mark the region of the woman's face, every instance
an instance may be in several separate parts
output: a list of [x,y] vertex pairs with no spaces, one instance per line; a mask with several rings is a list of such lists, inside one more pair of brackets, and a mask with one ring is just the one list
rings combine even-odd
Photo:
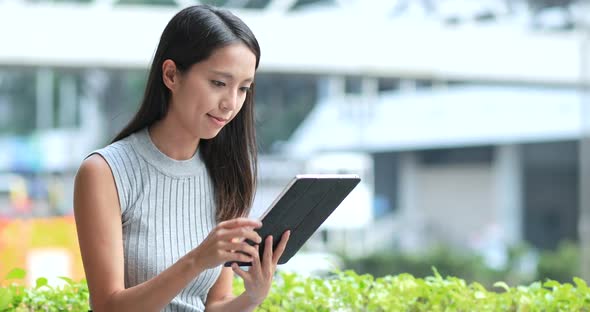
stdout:
[[[172,84],[166,83],[172,94],[168,113],[172,119],[194,136],[203,139],[210,139],[216,136],[222,128],[234,118],[242,107],[255,74],[256,58],[255,54],[243,43],[235,43],[217,49],[205,60],[195,64],[182,74],[176,73]],[[166,69],[164,64],[164,75],[167,76]]]

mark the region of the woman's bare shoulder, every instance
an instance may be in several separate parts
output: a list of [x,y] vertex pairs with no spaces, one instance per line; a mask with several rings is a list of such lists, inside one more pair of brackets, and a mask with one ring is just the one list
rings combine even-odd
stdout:
[[101,155],[97,153],[93,153],[93,154],[87,157],[82,163],[78,172],[78,174],[83,173],[87,174],[94,175],[110,174],[110,168],[106,160]]
[[86,158],[81,164],[75,179],[75,193],[81,193],[78,195],[91,194],[95,192],[86,192],[89,191],[93,191],[98,192],[104,196],[111,197],[111,195],[117,196],[114,186],[114,182],[111,169],[106,160],[99,154],[95,153]]

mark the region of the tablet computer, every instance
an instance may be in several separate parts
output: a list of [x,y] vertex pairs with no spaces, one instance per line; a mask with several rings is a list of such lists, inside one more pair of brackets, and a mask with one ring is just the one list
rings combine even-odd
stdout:
[[[291,230],[289,241],[278,263],[283,265],[294,255],[357,185],[360,181],[359,176],[352,174],[303,174],[295,176],[264,213],[260,217],[263,226],[256,230],[264,242],[269,235],[273,235],[273,250],[276,249],[282,235],[287,230]],[[259,254],[262,260],[265,244],[261,243],[259,247]],[[251,262],[236,262],[241,266],[250,266]],[[225,266],[231,266],[232,262],[227,262]],[[247,240],[253,246],[254,242]]]

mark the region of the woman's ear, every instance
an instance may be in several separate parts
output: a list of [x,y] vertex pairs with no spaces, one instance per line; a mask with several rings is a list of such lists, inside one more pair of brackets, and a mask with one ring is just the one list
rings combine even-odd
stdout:
[[167,88],[171,91],[175,91],[178,85],[178,73],[176,65],[173,60],[167,59],[163,62],[162,67],[162,77],[163,81]]

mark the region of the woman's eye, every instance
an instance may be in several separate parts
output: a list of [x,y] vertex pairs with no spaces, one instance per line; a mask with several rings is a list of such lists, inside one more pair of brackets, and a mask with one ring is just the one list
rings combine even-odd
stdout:
[[225,86],[225,83],[221,82],[222,81],[212,80],[211,82],[214,86],[221,87]]
[[250,89],[250,87],[242,87],[239,89],[243,92],[248,92]]

